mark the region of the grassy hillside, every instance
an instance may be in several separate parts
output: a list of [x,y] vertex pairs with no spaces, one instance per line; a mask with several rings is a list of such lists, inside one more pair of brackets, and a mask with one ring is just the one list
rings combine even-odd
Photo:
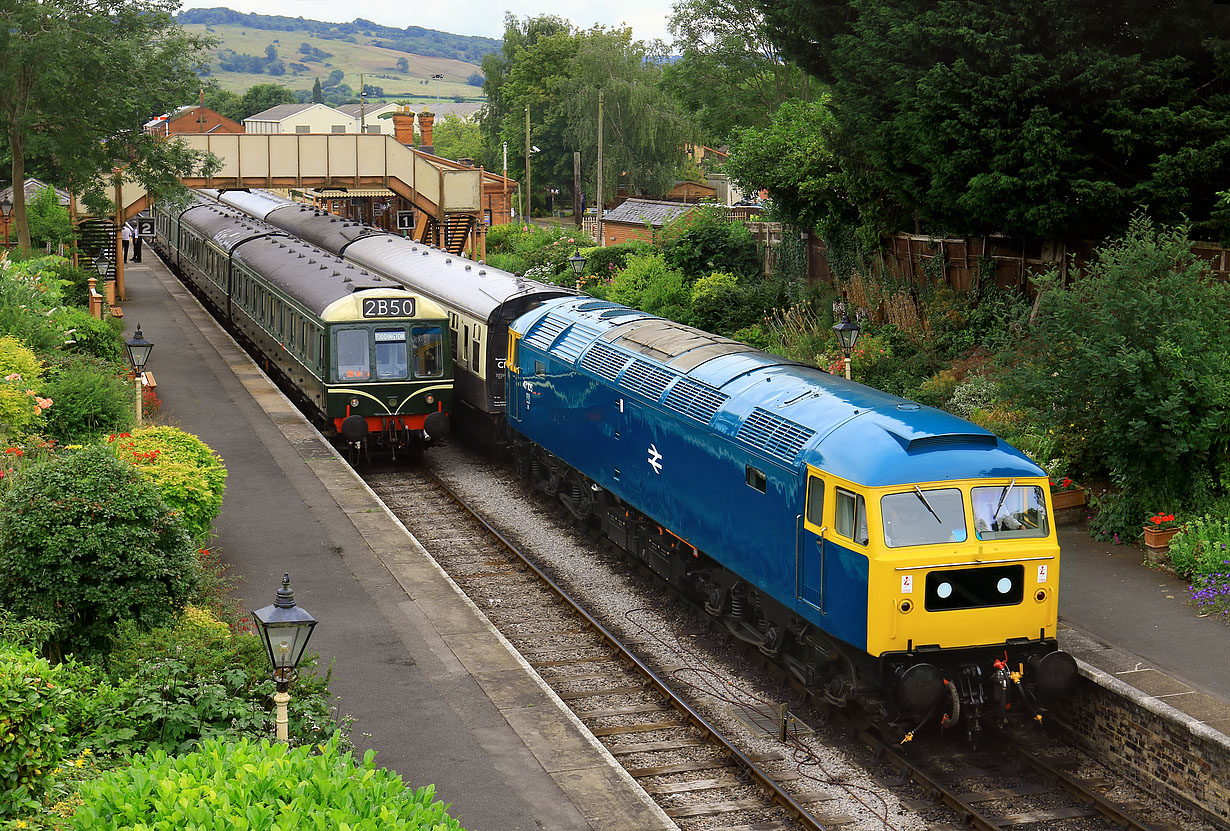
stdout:
[[[482,99],[482,88],[467,83],[468,78],[480,70],[476,64],[448,58],[414,55],[370,44],[320,37],[307,30],[285,31],[249,28],[233,24],[185,24],[184,29],[216,39],[210,75],[224,89],[241,94],[254,84],[273,83],[295,90],[310,90],[318,76],[323,84],[335,69],[345,73],[342,82],[357,92],[360,85],[359,74],[363,73],[365,83],[383,88],[386,100],[413,100],[425,103],[434,102],[437,89],[432,74],[444,75],[439,84],[440,101],[451,101],[457,95],[469,100]],[[268,46],[273,46],[286,71],[283,75],[222,70],[219,57],[228,51],[265,58]],[[299,50],[304,42],[329,56],[311,60]],[[406,60],[407,67],[404,72],[397,66],[398,58]]]

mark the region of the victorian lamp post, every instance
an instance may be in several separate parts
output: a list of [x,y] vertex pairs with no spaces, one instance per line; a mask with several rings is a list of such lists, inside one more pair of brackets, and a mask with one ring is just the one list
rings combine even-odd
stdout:
[[850,321],[846,309],[846,305],[843,299],[842,308],[842,321],[832,327],[838,335],[844,355],[845,378],[851,380],[851,353],[860,333],[861,329],[858,324]]
[[276,709],[276,738],[280,741],[287,741],[289,736],[287,708],[290,698],[288,690],[313,629],[317,622],[306,610],[296,605],[288,572],[283,578],[274,603],[252,613],[272,667],[272,678],[276,685],[276,692],[273,698]]
[[[136,420],[139,426],[142,422],[142,401],[145,382],[144,373],[146,364],[152,351],[154,344],[145,339],[142,334],[140,325],[138,323],[134,336],[126,341],[126,345],[130,362],[133,369],[137,389],[136,402]],[[101,273],[104,268],[100,260],[97,264]]]
[[580,255],[578,247],[575,251],[573,256],[567,259],[570,264],[576,278],[577,289],[581,289],[581,278],[586,262],[586,257]]

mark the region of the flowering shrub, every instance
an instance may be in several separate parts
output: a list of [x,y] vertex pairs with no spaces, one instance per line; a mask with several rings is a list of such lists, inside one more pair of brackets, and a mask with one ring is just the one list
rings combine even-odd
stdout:
[[189,533],[199,542],[207,537],[212,522],[220,511],[225,490],[227,471],[218,455],[196,436],[170,426],[154,426],[134,430],[130,433],[111,434],[106,441],[117,457],[136,466],[157,484],[167,505],[179,512]]
[[52,620],[59,624],[52,647],[63,652],[105,648],[121,620],[134,620],[141,626],[165,625],[187,601],[196,583],[195,549],[179,517],[169,510],[154,484],[140,475],[132,466],[118,461],[109,448],[94,446],[54,456],[23,471],[12,486],[0,493],[0,603],[17,615]]
[[67,692],[61,687],[61,671],[33,652],[0,644],[0,817],[11,816],[35,806],[47,789],[52,771],[63,753],[67,738],[63,731],[64,719],[60,712]]
[[1054,493],[1058,493],[1067,491],[1076,490],[1080,488],[1070,477],[1063,477],[1062,479],[1056,480],[1049,480],[1050,490]]
[[1176,572],[1185,579],[1205,578],[1219,571],[1225,571],[1223,561],[1227,559],[1230,541],[1230,518],[1222,515],[1205,515],[1192,519],[1171,539],[1168,556]]
[[25,439],[39,427],[42,413],[53,404],[52,399],[39,396],[37,390],[41,389],[42,367],[34,353],[15,337],[5,336],[0,338],[0,437],[18,441]]
[[360,761],[344,751],[336,736],[317,746],[293,748],[264,741],[207,741],[195,752],[175,758],[159,750],[135,761],[131,767],[109,773],[83,787],[83,803],[72,817],[71,827],[83,831],[125,831],[150,828],[245,828],[249,829],[346,828],[356,831],[461,831],[461,826],[447,814],[447,806],[435,800],[434,785],[413,790],[405,786],[399,776],[374,764],[375,751],[368,750]]
[[1196,575],[1191,586],[1193,600],[1201,614],[1218,616],[1225,620],[1230,620],[1230,558],[1224,551],[1226,544],[1222,543],[1223,559],[1220,565],[1220,570],[1212,573]]
[[130,383],[120,375],[116,366],[84,356],[74,356],[49,370],[45,391],[57,402],[44,418],[47,434],[60,441],[85,443],[109,431],[127,429],[135,420],[135,401]]

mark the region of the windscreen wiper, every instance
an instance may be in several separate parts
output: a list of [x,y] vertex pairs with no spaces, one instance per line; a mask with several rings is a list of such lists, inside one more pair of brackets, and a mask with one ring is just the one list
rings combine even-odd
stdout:
[[992,518],[992,523],[996,520],[1001,509],[1008,495],[1015,484],[1015,478],[1004,488]]
[[943,521],[932,507],[921,490],[917,485],[914,485],[914,489],[917,496],[927,509],[937,520],[942,525]]

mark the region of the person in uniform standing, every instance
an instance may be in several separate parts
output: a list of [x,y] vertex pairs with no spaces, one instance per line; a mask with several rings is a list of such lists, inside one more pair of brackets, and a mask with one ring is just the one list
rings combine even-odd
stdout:
[[132,261],[136,263],[141,262],[143,241],[138,229],[134,229],[132,235]]
[[123,262],[128,262],[130,244],[132,233],[130,225],[126,224],[123,225],[121,232],[122,252],[122,258]]

